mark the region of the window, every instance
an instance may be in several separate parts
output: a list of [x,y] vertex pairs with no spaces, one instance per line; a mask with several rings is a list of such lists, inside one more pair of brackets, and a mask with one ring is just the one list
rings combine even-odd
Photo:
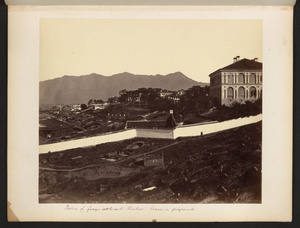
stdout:
[[252,73],[250,76],[250,82],[251,84],[255,84],[256,82],[256,78],[255,74]]
[[229,99],[233,99],[233,88],[231,87],[230,86],[227,90],[227,98]]
[[239,74],[238,79],[238,83],[241,84],[245,84],[245,76],[243,74]]
[[250,98],[256,98],[256,88],[255,87],[251,87],[250,90]]
[[238,98],[241,99],[245,99],[245,91],[244,87],[239,87],[238,92]]
[[233,76],[234,75],[230,74],[228,75],[228,79],[227,83],[229,84],[233,84]]

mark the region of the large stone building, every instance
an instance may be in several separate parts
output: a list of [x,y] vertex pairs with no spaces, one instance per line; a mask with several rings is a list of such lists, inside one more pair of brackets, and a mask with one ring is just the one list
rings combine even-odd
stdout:
[[246,59],[245,58],[240,60],[238,56],[234,58],[234,63],[217,70],[209,75],[210,79],[210,95],[216,98],[221,105],[229,105],[235,102],[243,103],[248,100],[253,101],[261,97],[262,95],[262,63],[258,62],[256,58],[252,60]]

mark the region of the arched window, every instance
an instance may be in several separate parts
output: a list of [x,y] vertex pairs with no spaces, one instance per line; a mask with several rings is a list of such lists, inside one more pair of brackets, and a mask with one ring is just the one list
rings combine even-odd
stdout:
[[256,82],[256,78],[255,74],[252,73],[250,76],[250,82],[251,84],[255,84]]
[[227,90],[227,98],[229,99],[233,99],[234,91],[233,93],[233,88],[231,87],[230,86]]
[[239,74],[238,79],[238,83],[241,84],[245,84],[245,78],[244,74]]
[[255,87],[251,87],[250,90],[250,98],[256,98],[256,88]]
[[245,91],[244,87],[239,87],[238,92],[238,98],[241,99],[245,99]]
[[228,84],[233,84],[233,76],[234,75],[230,74],[228,76],[228,82],[227,80]]

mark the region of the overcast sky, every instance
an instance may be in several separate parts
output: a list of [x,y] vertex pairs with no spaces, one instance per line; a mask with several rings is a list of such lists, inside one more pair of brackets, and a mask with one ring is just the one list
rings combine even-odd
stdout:
[[42,81],[68,75],[78,76],[92,73],[96,73],[108,76],[126,71],[135,74],[153,75],[158,74],[166,74],[180,71],[190,78],[200,82],[209,82],[208,74],[233,62],[233,57],[238,55],[242,58],[252,59],[256,57],[262,62],[262,20],[228,20],[164,19],[41,19],[40,24],[40,80]]

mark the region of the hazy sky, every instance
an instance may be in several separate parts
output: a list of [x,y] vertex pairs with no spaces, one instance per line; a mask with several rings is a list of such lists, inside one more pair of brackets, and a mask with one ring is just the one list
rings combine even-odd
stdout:
[[238,55],[242,58],[252,59],[256,57],[262,62],[262,20],[211,20],[189,19],[83,19],[41,19],[40,24],[40,80],[42,81],[68,75],[80,76],[92,73],[96,73],[108,76],[126,71],[135,74],[142,74],[151,75],[160,74],[164,75],[173,72],[180,71],[196,81],[209,82],[208,74],[233,62],[233,57]]

